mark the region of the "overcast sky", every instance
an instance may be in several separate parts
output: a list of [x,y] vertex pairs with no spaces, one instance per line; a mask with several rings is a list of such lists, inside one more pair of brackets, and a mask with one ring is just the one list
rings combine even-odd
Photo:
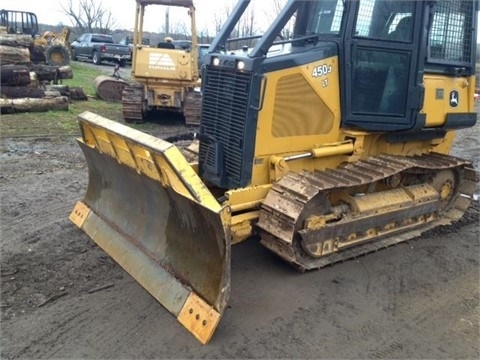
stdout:
[[[0,9],[4,9],[28,11],[36,13],[38,18],[39,23],[54,25],[61,23],[65,25],[71,25],[70,19],[64,13],[60,4],[66,4],[68,0],[0,0]],[[197,17],[197,28],[199,32],[208,29],[211,35],[213,35],[214,25],[214,13],[221,14],[226,2],[232,3],[236,0],[194,0],[196,7]],[[111,10],[116,20],[116,27],[129,30],[133,30],[135,9],[135,0],[99,0],[107,8]],[[155,6],[156,9],[152,9],[147,12],[145,23],[145,31],[159,32],[163,30],[164,19],[165,15],[164,7]],[[264,20],[259,22],[261,27],[265,27],[269,23],[265,15],[272,0],[254,0],[252,1],[256,8],[256,18]],[[170,12],[170,18],[171,30],[174,30],[174,24],[189,19],[185,15],[186,9],[172,9]],[[480,31],[476,40],[480,44]],[[78,0],[73,0],[74,4]]]
[[[66,8],[67,0],[0,0],[0,9],[18,10],[34,12],[37,15],[39,23],[54,25],[61,23],[65,25],[71,25],[71,21],[61,8],[62,3]],[[225,3],[236,3],[236,0],[194,0],[196,11],[197,27],[199,31],[209,27],[212,32],[214,28],[213,19],[214,13],[223,14]],[[135,0],[96,0],[102,3],[104,7],[110,9],[116,20],[116,27],[129,30],[133,30],[134,25],[135,7]],[[147,7],[145,23],[145,30],[156,32],[163,30],[165,15],[165,6],[152,6]],[[189,9],[183,8],[171,8],[170,13],[170,23],[172,31],[174,25],[177,21],[189,22],[189,18],[186,15]],[[252,3],[259,7],[258,16],[266,14],[263,9],[270,0],[253,0]],[[73,0],[74,5],[78,0]]]

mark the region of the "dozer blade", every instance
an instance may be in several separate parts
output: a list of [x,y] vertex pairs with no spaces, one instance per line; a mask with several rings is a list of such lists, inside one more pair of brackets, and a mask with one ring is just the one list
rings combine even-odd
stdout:
[[230,215],[226,208],[222,208],[175,146],[167,142],[86,111],[78,116],[83,138],[78,140],[86,158],[89,174],[89,182],[85,199],[77,204],[70,216],[71,221],[87,234],[166,308],[203,344],[209,341],[219,321],[227,302],[230,288],[230,237],[228,224]]

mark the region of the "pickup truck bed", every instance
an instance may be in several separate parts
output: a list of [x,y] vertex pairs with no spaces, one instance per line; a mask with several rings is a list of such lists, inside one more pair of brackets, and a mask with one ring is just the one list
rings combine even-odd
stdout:
[[80,57],[85,58],[92,59],[94,64],[99,64],[103,61],[117,62],[121,66],[125,66],[126,62],[131,60],[131,51],[128,45],[115,44],[113,39],[110,35],[89,33],[85,33],[71,44],[72,50],[72,58],[75,60]]

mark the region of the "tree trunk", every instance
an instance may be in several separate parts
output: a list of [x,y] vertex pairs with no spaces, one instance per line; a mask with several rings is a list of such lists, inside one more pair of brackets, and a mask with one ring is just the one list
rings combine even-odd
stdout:
[[32,98],[43,98],[45,94],[44,90],[37,87],[29,86],[8,86],[2,85],[0,92],[1,96],[9,99]]
[[29,49],[25,48],[15,47],[0,45],[0,57],[2,61],[2,65],[7,65],[12,64],[21,65],[25,64],[26,65],[30,63],[30,53]]
[[30,82],[31,80],[30,84],[33,86],[39,87],[38,86],[40,85],[37,74],[34,72],[30,71]]
[[51,90],[47,90],[45,91],[44,92],[44,98],[54,98],[62,96],[59,91]]
[[30,66],[30,71],[36,72],[39,81],[56,81],[60,79],[69,79],[73,78],[73,72],[70,66],[65,66],[59,67],[41,64],[35,64]]
[[57,72],[55,67],[50,66],[48,65],[39,64],[35,65],[31,65],[30,67],[30,71],[35,72],[39,81],[49,81],[57,79]]
[[94,87],[97,95],[102,99],[108,101],[120,102],[122,98],[122,93],[124,89],[128,84],[127,82],[121,79],[117,79],[113,77],[101,75],[96,77],[94,81]]
[[62,96],[70,97],[70,90],[69,86],[65,85],[54,85],[48,84],[50,85],[45,85],[44,88],[47,91],[58,91],[61,95]]
[[68,110],[69,103],[68,102],[68,97],[59,97],[48,99],[43,99],[27,98],[12,100],[4,99],[0,99],[0,113],[5,114],[10,113],[33,112],[44,112],[52,110]]
[[19,86],[27,85],[31,83],[30,74],[27,66],[21,65],[2,65],[0,68],[0,77],[2,85]]
[[60,96],[65,96],[71,99],[72,100],[88,100],[88,98],[84,91],[82,87],[72,87],[65,85],[45,85],[44,88],[47,91],[57,91],[62,95]]
[[33,40],[32,36],[28,35],[18,34],[0,34],[0,45],[3,45],[13,47],[23,47],[27,48],[33,45]]
[[58,68],[59,79],[72,79],[73,77],[73,72],[71,67],[67,65],[68,66],[62,66]]
[[70,87],[70,99],[73,100],[85,101],[89,99],[88,98],[84,91],[82,87]]

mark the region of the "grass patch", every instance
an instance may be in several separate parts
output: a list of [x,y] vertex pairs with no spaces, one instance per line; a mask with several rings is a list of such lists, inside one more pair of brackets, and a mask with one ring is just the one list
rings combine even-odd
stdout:
[[107,75],[111,74],[111,70],[107,68],[95,68],[88,64],[84,64],[74,61],[71,65],[73,72],[74,78],[65,80],[62,83],[69,86],[80,86],[89,97],[88,101],[73,101],[69,106],[68,111],[56,111],[29,113],[7,114],[0,116],[0,137],[4,138],[11,137],[60,136],[80,136],[79,126],[78,128],[77,118],[79,114],[85,111],[89,111],[139,130],[156,136],[161,131],[159,125],[172,125],[171,131],[175,131],[178,125],[184,123],[181,119],[163,114],[152,114],[149,118],[147,122],[140,124],[131,123],[127,125],[123,120],[121,103],[109,102],[104,101],[95,97],[93,82],[96,77],[100,75]]
[[95,91],[93,86],[93,82],[96,77],[106,73],[105,69],[96,69],[84,64],[77,62],[71,62],[74,78],[63,80],[63,85],[74,86],[80,86],[89,97],[88,101],[74,101],[70,103],[68,111],[55,111],[28,113],[9,114],[1,115],[0,120],[0,137],[7,137],[31,136],[54,135],[79,135],[79,128],[77,122],[77,115],[85,111],[90,111],[110,119],[123,122],[122,117],[122,108],[120,103],[108,102],[95,98]]
[[86,94],[91,96],[95,96],[95,90],[93,85],[95,78],[101,75],[111,75],[112,71],[108,71],[102,68],[96,69],[89,66],[76,61],[72,61],[70,65],[72,69],[73,73],[73,79],[67,79],[63,80],[63,84],[70,86],[81,86]]
[[110,119],[123,122],[122,117],[122,111],[120,103],[107,102],[96,99],[90,99],[87,101],[76,101],[70,104],[68,111],[54,111],[31,113],[23,113],[2,115],[0,122],[0,137],[7,137],[36,136],[53,135],[79,135],[79,128],[77,122],[77,116],[84,111],[90,111]]

